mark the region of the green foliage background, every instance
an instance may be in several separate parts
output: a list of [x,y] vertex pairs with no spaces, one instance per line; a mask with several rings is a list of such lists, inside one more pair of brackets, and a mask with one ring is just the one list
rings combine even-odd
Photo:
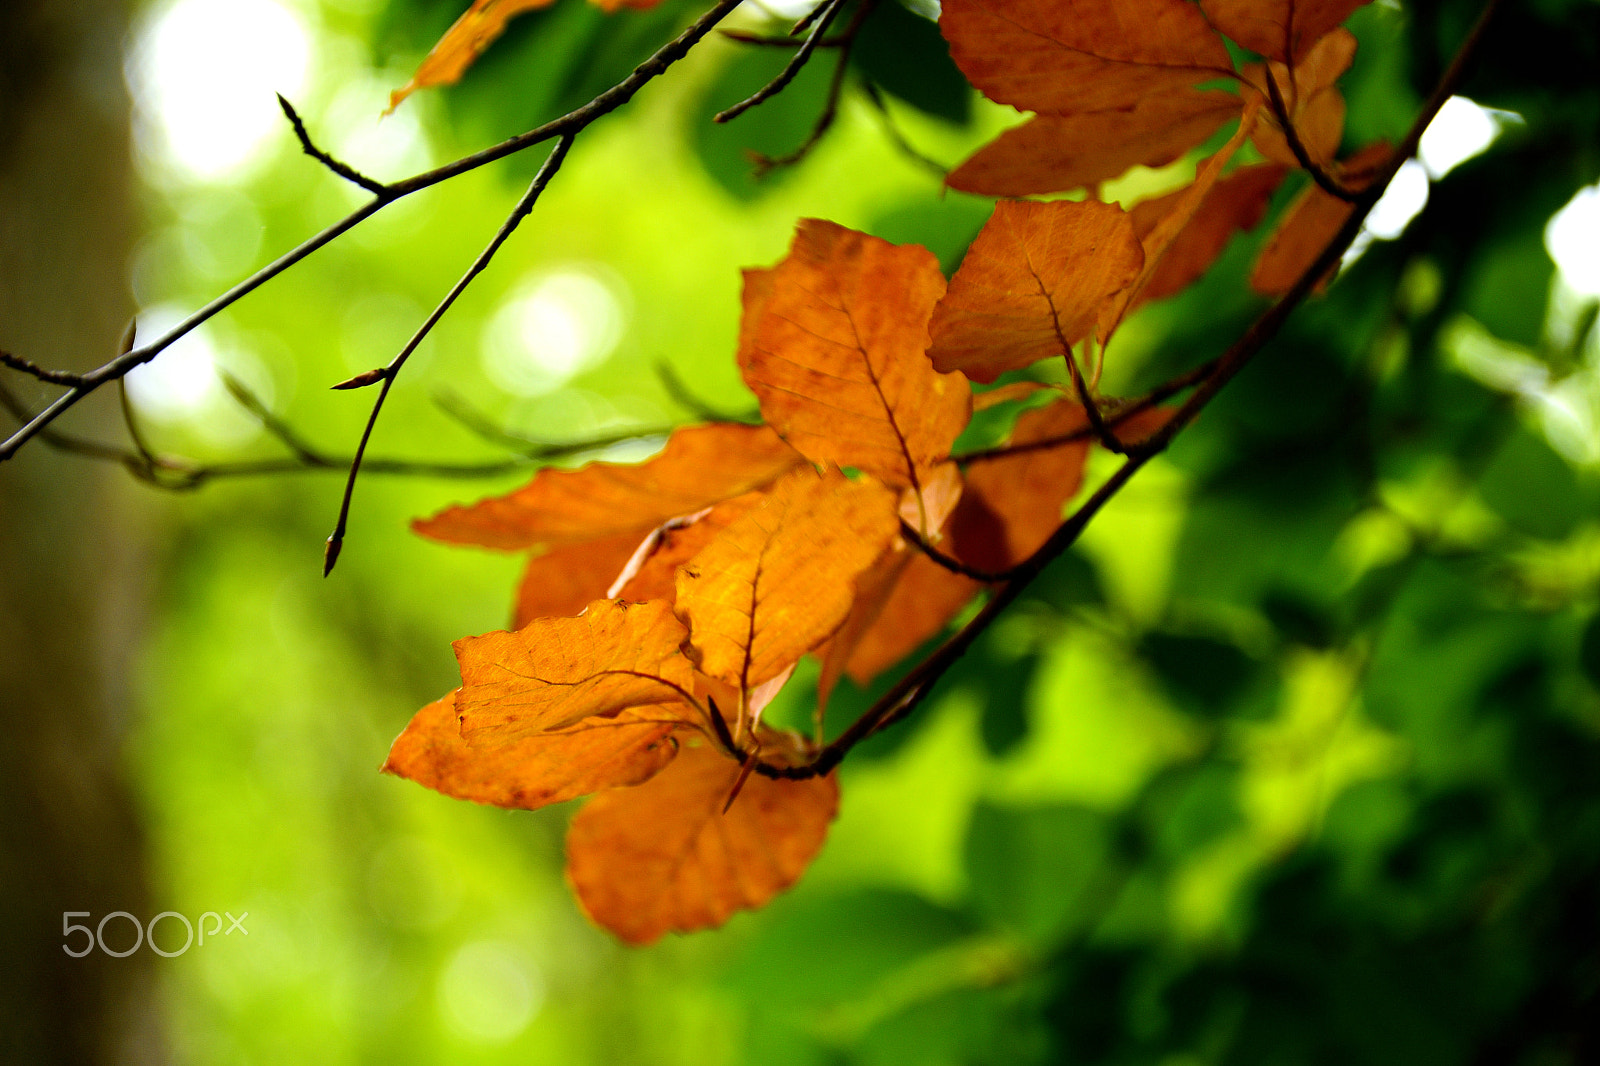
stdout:
[[[410,517],[511,486],[365,477],[343,559],[330,581],[319,577],[320,548],[338,502],[335,479],[304,476],[128,502],[152,529],[154,603],[131,748],[163,911],[249,910],[251,932],[157,964],[174,1047],[183,1062],[917,1063],[1584,1063],[1600,1058],[1600,602],[1600,481],[1552,450],[1529,410],[1461,371],[1450,346],[1465,317],[1565,374],[1598,358],[1594,338],[1572,337],[1584,313],[1553,301],[1545,221],[1600,169],[1600,8],[1588,0],[1509,4],[1466,94],[1523,116],[1491,149],[1434,184],[1430,204],[1397,241],[1376,243],[1116,504],[962,664],[913,720],[853,754],[842,769],[844,808],[825,852],[797,889],[723,929],[628,952],[585,923],[561,881],[561,834],[570,809],[511,813],[454,802],[375,771],[413,710],[453,686],[450,639],[503,626],[519,560],[425,543],[405,531]],[[707,405],[738,414],[754,408],[732,365],[740,267],[776,262],[798,217],[814,215],[933,248],[952,269],[989,208],[953,193],[886,141],[875,110],[852,92],[835,131],[804,164],[754,183],[741,150],[781,153],[800,143],[821,104],[827,59],[771,104],[724,128],[706,119],[768,77],[783,53],[715,42],[584,138],[538,211],[408,369],[377,433],[376,452],[434,458],[502,455],[436,410],[429,393],[447,386],[510,430],[547,441],[692,419],[653,372],[665,360]],[[366,399],[321,387],[387,359],[488,237],[537,162],[536,153],[407,201],[223,316],[217,332],[263,355],[282,414],[332,451],[354,442]],[[568,0],[517,23],[460,88],[413,98],[438,160],[557,115],[612,82],[695,10],[684,0],[613,18]],[[250,266],[193,252],[233,247],[239,210],[260,222],[260,256],[288,246],[354,201],[283,136],[272,164],[230,190],[151,181],[142,300],[198,304]],[[522,276],[567,261],[602,263],[627,284],[632,312],[618,352],[567,390],[529,401],[500,394],[477,361],[483,322]],[[1366,7],[1353,22],[1362,50],[1348,82],[1351,145],[1402,134],[1477,8],[1453,1]],[[909,139],[951,163],[1011,119],[953,84],[931,26],[888,4],[858,58]],[[1141,314],[1111,351],[1109,391],[1134,392],[1220,352],[1261,307],[1241,283],[1264,226],[1193,291]],[[460,0],[394,0],[381,12],[324,7],[323,30],[363,40],[300,106],[314,132],[333,85],[371,63],[398,81],[457,12]],[[1159,191],[1185,180],[1184,165],[1127,177],[1108,196]],[[871,694],[844,692],[830,717],[844,722]],[[205,441],[176,429],[161,443],[204,452]],[[803,675],[784,706],[806,713]]]

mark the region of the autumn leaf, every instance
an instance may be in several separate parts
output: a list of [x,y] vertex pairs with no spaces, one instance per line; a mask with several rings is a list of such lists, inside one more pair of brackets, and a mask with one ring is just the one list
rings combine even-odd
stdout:
[[[431,49],[413,76],[404,87],[391,93],[389,105],[385,113],[391,112],[410,94],[420,89],[457,83],[477,59],[503,32],[509,20],[518,14],[548,6],[555,0],[473,0],[470,6]],[[639,9],[649,9],[661,0],[593,0],[596,4],[608,13],[624,6]]]
[[[513,616],[513,629],[520,629],[536,618],[574,616],[590,603],[605,596],[639,546],[641,538],[637,532],[628,532],[562,547],[531,557],[519,582]],[[641,601],[655,597],[636,596],[631,598]]]
[[[462,677],[457,703],[462,735],[471,743],[500,742],[566,728],[588,717],[613,715],[631,707],[680,703],[692,684],[690,664],[679,649],[687,633],[666,602],[632,604],[618,600],[600,600],[578,617],[539,619],[514,633],[495,632],[454,642]],[[693,713],[684,709],[682,719],[692,721]]]
[[670,734],[683,723],[675,719],[623,710],[610,719],[590,719],[562,732],[532,734],[501,745],[470,745],[461,738],[455,692],[420,709],[393,744],[382,770],[452,797],[508,808],[534,809],[606,789],[640,784],[660,771],[675,755],[678,747]]
[[[1182,227],[1167,247],[1140,298],[1144,302],[1175,295],[1200,278],[1211,267],[1236,232],[1253,229],[1266,214],[1272,194],[1288,174],[1288,168],[1275,162],[1244,166],[1217,182],[1205,195],[1186,226]],[[1179,205],[1188,188],[1135,205],[1130,212],[1136,232],[1142,241]]]
[[927,360],[927,321],[946,285],[934,255],[918,245],[899,246],[822,220],[801,221],[788,257],[771,271],[747,271],[739,354],[744,379],[759,398],[763,417],[784,439],[813,461],[860,469],[895,487],[916,486],[925,472],[948,457],[950,446],[970,415],[970,388],[962,376],[936,373]]
[[695,513],[717,502],[766,485],[802,460],[767,427],[716,423],[675,430],[659,455],[640,464],[591,463],[574,470],[545,468],[529,484],[505,496],[487,499],[466,507],[451,507],[431,518],[413,522],[414,531],[436,540],[508,550],[570,545],[625,533],[637,533],[640,538],[669,518]]
[[1091,329],[1108,298],[1135,281],[1145,257],[1128,215],[1118,206],[1094,201],[1045,203],[1001,201],[971,247],[933,315],[930,357],[936,370],[959,370],[977,381],[990,382],[1007,370],[1025,367],[1043,358],[1063,356],[1068,348]]
[[[750,775],[732,806],[724,809],[741,769],[739,763],[691,736],[671,764],[640,787],[607,790],[594,797],[572,820],[567,839],[567,877],[589,917],[632,945],[650,944],[668,931],[689,931],[722,925],[736,911],[759,907],[795,882],[819,851],[837,809],[838,789],[833,775],[796,781]],[[777,744],[768,731],[766,744]]]
[[991,141],[949,175],[946,184],[955,189],[989,196],[1021,196],[1066,191],[1114,179],[1135,165],[1158,167],[1172,162],[1240,114],[1241,98],[1231,93],[1184,88],[1145,100],[1135,109],[1037,116]]
[[1134,109],[1148,98],[1181,91],[1204,81],[1235,76],[1227,49],[1196,6],[1183,0],[1099,0],[1064,4],[1058,0],[944,0],[940,22],[955,62],[975,86],[993,101],[1036,112],[1059,115]]
[[898,534],[897,495],[875,481],[848,479],[836,469],[821,473],[802,467],[777,482],[760,505],[748,511],[677,572],[677,612],[689,627],[689,653],[701,671],[746,692],[774,677],[826,640],[843,622],[851,607],[856,579]]
[[[1354,204],[1331,195],[1316,185],[1309,185],[1290,205],[1259,257],[1249,280],[1252,289],[1264,295],[1277,296],[1287,292],[1311,266],[1355,210]],[[1382,143],[1369,146],[1344,163],[1335,165],[1335,170],[1352,188],[1365,188],[1390,153],[1389,147]]]
[[1169,208],[1139,239],[1143,254],[1143,261],[1136,278],[1101,306],[1098,333],[1102,346],[1108,343],[1115,330],[1140,300],[1168,252],[1174,247],[1221,176],[1225,167],[1250,135],[1260,111],[1258,104],[1252,100],[1247,106],[1238,128],[1226,144],[1199,165],[1195,179],[1173,199]]
[[1299,62],[1314,45],[1369,0],[1201,0],[1201,7],[1213,25],[1241,45],[1265,57],[1282,63]]
[[640,545],[610,587],[614,596],[637,602],[656,600],[675,601],[678,568],[687,563],[740,517],[764,500],[762,492],[752,492],[723,502],[687,518],[670,520],[659,527]]

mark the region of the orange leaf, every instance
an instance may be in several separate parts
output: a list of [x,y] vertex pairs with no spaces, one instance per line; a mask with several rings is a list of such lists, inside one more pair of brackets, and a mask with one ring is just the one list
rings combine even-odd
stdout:
[[1021,196],[1064,191],[1097,184],[1118,177],[1134,165],[1164,166],[1207,138],[1241,110],[1240,98],[1234,94],[1185,88],[1145,100],[1134,110],[1098,111],[1059,116],[1042,115],[1003,133],[950,173],[946,184],[955,189],[991,196]]
[[453,506],[433,517],[412,523],[415,531],[436,540],[510,550],[570,544],[636,531],[640,539],[667,519],[693,513],[722,500],[766,485],[802,460],[767,427],[720,423],[681,428],[673,433],[658,456],[639,464],[591,463],[574,470],[548,468],[540,471],[529,484],[505,496],[487,499],[467,507]]
[[1144,255],[1127,214],[1118,206],[1095,201],[1046,203],[1001,201],[971,247],[933,315],[931,359],[938,370],[960,370],[977,381],[990,382],[1005,371],[1027,366],[1040,359],[1061,355],[1088,331],[1108,298],[1131,283],[1139,273]]
[[1299,61],[1322,38],[1370,0],[1201,0],[1201,7],[1216,27],[1238,43],[1263,56],[1280,62]]
[[[1019,563],[1036,551],[1060,525],[1063,505],[1079,490],[1091,440],[1085,432],[1089,424],[1082,407],[1074,401],[1063,401],[1022,413],[1007,445],[1027,449],[970,464],[967,473],[967,491],[952,520],[951,531],[958,557],[969,564],[984,570],[999,571]],[[1066,443],[1052,443],[1077,436]]]
[[860,469],[895,487],[918,485],[924,472],[944,459],[970,415],[970,387],[961,376],[936,374],[926,358],[928,318],[946,286],[934,255],[918,245],[900,246],[814,218],[800,223],[788,257],[771,271],[747,271],[739,359],[745,381],[759,398],[763,415],[785,440],[812,460]]
[[[605,598],[609,589],[639,546],[641,534],[629,532],[582,543],[560,547],[531,558],[519,583],[513,618],[513,629],[520,629],[536,618],[575,616],[594,600]],[[651,596],[632,596],[636,600],[656,598]]]
[[456,83],[489,45],[501,35],[509,19],[518,14],[550,5],[555,0],[473,0],[470,6],[432,48],[408,83],[392,93],[386,113],[391,112],[408,96],[419,89]]
[[[489,46],[500,36],[511,18],[524,12],[548,6],[555,0],[473,0],[470,6],[431,49],[416,72],[404,87],[391,93],[389,106],[385,113],[391,112],[410,94],[420,89],[456,83]],[[643,10],[655,6],[661,0],[592,0],[603,10],[610,13],[624,6]]]
[[[1315,185],[1309,185],[1291,204],[1257,261],[1249,282],[1253,290],[1264,295],[1278,296],[1287,292],[1312,265],[1349,218],[1355,205],[1331,195]],[[1336,165],[1336,172],[1349,177],[1348,183],[1358,188],[1371,180],[1376,169],[1391,152],[1386,144],[1374,144],[1358,153],[1343,165]]]
[[1227,49],[1196,6],[1183,0],[1089,0],[1066,4],[1058,0],[945,0],[940,23],[956,63],[978,89],[997,102],[1043,113],[1064,114],[1133,108],[1146,98],[1180,90],[1219,77],[1234,77]]
[[737,910],[759,908],[798,879],[821,848],[837,808],[838,788],[833,775],[794,782],[751,775],[731,808],[723,809],[740,774],[740,764],[707,745],[696,746],[690,737],[673,763],[641,787],[603,791],[573,818],[567,838],[567,877],[589,917],[632,945],[649,944],[668,931],[688,931],[722,925]]
[[651,534],[628,562],[626,571],[620,570],[615,595],[634,602],[656,600],[676,601],[677,570],[707,546],[737,519],[762,502],[764,495],[755,491],[726,501],[686,519],[670,520]]
[[1261,110],[1253,100],[1247,106],[1238,128],[1232,138],[1219,150],[1200,164],[1194,181],[1174,197],[1169,208],[1139,240],[1143,251],[1143,264],[1136,279],[1102,306],[1099,323],[1099,334],[1102,345],[1107,343],[1117,327],[1133,307],[1137,305],[1168,251],[1172,248],[1220,177],[1223,169],[1248,137]]
[[719,537],[678,571],[676,608],[691,630],[689,653],[703,672],[747,692],[779,674],[829,637],[844,621],[853,598],[856,579],[897,535],[896,494],[872,480],[851,481],[835,469],[823,474],[801,467],[778,482],[763,502],[730,525]]
[[[1145,288],[1140,300],[1151,301],[1178,293],[1199,279],[1220,255],[1235,232],[1254,228],[1265,215],[1272,194],[1289,171],[1285,166],[1272,162],[1243,167],[1221,180],[1206,194],[1190,221],[1170,243]],[[1186,190],[1142,202],[1131,210],[1135,230],[1142,240],[1178,205]]]
[[383,770],[456,798],[508,808],[534,809],[605,789],[641,784],[672,760],[678,747],[669,736],[680,722],[623,711],[611,719],[582,722],[569,731],[531,735],[504,745],[470,746],[461,738],[455,692],[420,709],[393,744]]
[[457,640],[454,645],[464,682],[456,700],[464,737],[470,742],[504,741],[565,728],[591,716],[610,716],[630,707],[678,703],[692,684],[691,669],[679,648],[687,633],[666,602],[632,604],[618,600],[594,601],[580,617],[539,619],[514,633],[498,632]]

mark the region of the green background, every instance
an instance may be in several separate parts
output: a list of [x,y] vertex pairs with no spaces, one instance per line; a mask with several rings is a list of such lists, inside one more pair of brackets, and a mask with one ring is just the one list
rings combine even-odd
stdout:
[[[629,951],[584,921],[561,879],[561,836],[575,805],[529,813],[474,807],[376,772],[412,711],[454,686],[451,639],[505,625],[519,558],[427,543],[406,531],[409,519],[520,484],[527,471],[480,482],[364,476],[339,569],[323,580],[320,550],[339,502],[337,475],[223,481],[183,495],[124,485],[100,520],[125,531],[141,562],[122,759],[141,828],[150,913],[249,912],[248,931],[165,960],[142,953],[157,1057],[185,1063],[371,1062],[732,1063],[1575,1063],[1600,1058],[1600,478],[1553,448],[1531,406],[1465,372],[1455,351],[1470,323],[1556,377],[1595,372],[1594,303],[1559,291],[1542,235],[1548,218],[1600,171],[1600,7],[1585,0],[1508,5],[1465,94],[1521,116],[1486,153],[1450,172],[1400,239],[1375,244],[1147,471],[969,654],[911,720],[854,752],[841,770],[843,805],[826,849],[795,890],[720,929]],[[755,408],[732,363],[741,267],[775,263],[800,217],[817,216],[931,248],[953,269],[989,203],[951,192],[886,138],[879,114],[852,85],[835,129],[803,164],[753,181],[744,150],[781,154],[802,141],[821,105],[832,57],[824,56],[784,96],[724,127],[708,118],[770,77],[785,53],[715,41],[587,134],[532,217],[407,368],[378,427],[373,454],[470,462],[507,456],[439,409],[446,390],[510,433],[549,443],[697,419],[656,373],[665,362],[706,407],[742,417]],[[322,449],[348,452],[369,398],[324,386],[387,360],[488,238],[538,162],[538,150],[406,201],[221,316],[213,330],[269,377],[274,409]],[[358,201],[282,135],[268,160],[234,185],[196,183],[145,167],[136,301],[195,306]],[[695,12],[682,0],[612,17],[567,0],[517,22],[460,86],[407,101],[440,162],[559,114],[615,80]],[[608,361],[542,398],[502,394],[478,359],[485,323],[520,280],[571,263],[600,265],[626,295],[626,328]],[[853,73],[883,85],[896,127],[922,151],[952,165],[1014,118],[961,87],[927,22],[889,3],[871,18]],[[1455,2],[1373,6],[1359,12],[1346,148],[1402,135],[1477,9]],[[1267,225],[1237,241],[1205,282],[1135,318],[1108,355],[1107,390],[1132,394],[1220,352],[1264,306],[1242,284]],[[363,47],[326,50],[300,109],[313,131],[340,80],[377,68],[396,85],[460,8],[449,0],[317,8],[319,32]],[[203,459],[282,454],[268,436],[221,446],[184,423],[149,428],[156,449]],[[1182,182],[1193,160],[1110,188],[1127,202]],[[801,672],[774,713],[806,715],[816,672]],[[839,725],[872,696],[846,689],[829,715]]]

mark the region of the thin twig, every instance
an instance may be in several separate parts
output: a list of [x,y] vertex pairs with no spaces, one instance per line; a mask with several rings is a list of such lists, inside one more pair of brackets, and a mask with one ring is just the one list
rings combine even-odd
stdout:
[[277,99],[305,153],[318,161],[338,176],[359,186],[379,197],[386,195],[387,188],[384,184],[368,177],[315,146],[299,114],[287,99],[279,92]]
[[[46,427],[36,437],[41,444],[61,452],[121,464],[137,479],[167,490],[192,491],[214,480],[313,472],[347,472],[351,461],[349,456],[329,456],[309,447],[306,453],[286,458],[234,461],[209,464],[154,453],[148,456],[122,446],[76,437]],[[366,459],[363,469],[370,474],[447,478],[487,478],[512,473],[534,465],[533,460],[523,457],[479,463],[453,463],[384,457]],[[33,416],[11,391],[0,384],[0,405],[21,423]],[[588,450],[597,445],[589,442],[569,446],[574,450]]]
[[931,560],[949,571],[986,583],[996,583],[1006,580],[1006,574],[987,571],[967,565],[959,560],[942,552],[928,541],[908,522],[901,518],[900,523],[902,536]]
[[913,161],[933,171],[942,182],[948,178],[951,168],[947,167],[916,149],[905,137],[896,125],[878,88],[868,79],[863,77],[860,82],[862,90],[879,115],[887,137],[899,151]]
[[511,432],[495,424],[457,395],[446,390],[435,394],[434,401],[441,411],[471,432],[490,443],[506,448],[531,460],[547,461],[604,449],[625,442],[669,436],[673,427],[643,427],[575,442],[542,442]]
[[23,445],[93,391],[159,354],[181,337],[395,201],[547,141],[576,133],[628,102],[644,86],[684,56],[744,0],[717,0],[714,6],[617,84],[568,114],[488,148],[402,180],[386,184],[382,194],[232,287],[148,344],[126,352],[82,376],[69,389],[0,444],[0,462],[10,458]]
[[655,369],[664,390],[675,403],[703,421],[736,423],[746,425],[762,425],[762,420],[758,412],[752,415],[736,415],[717,409],[692,392],[669,362],[662,360],[656,364]]
[[975,617],[908,673],[834,741],[821,749],[811,762],[795,767],[759,763],[755,771],[772,778],[807,778],[831,773],[854,745],[911,713],[966,650],[1048,565],[1074,543],[1097,513],[1120,492],[1138,471],[1169,444],[1243,367],[1256,357],[1329,269],[1343,256],[1389,181],[1415,150],[1421,135],[1445,102],[1456,91],[1501,2],[1490,0],[1393,157],[1373,184],[1361,193],[1348,219],[1291,288],[1240,337],[1217,362],[1214,370],[1160,430],[1138,446],[1130,448],[1126,461],[995,592]]
[[820,43],[827,28],[847,0],[826,0],[814,11],[815,23],[810,33],[795,54],[775,78],[751,96],[713,116],[713,122],[726,123],[776,95],[791,83],[808,61]]
[[[739,43],[748,45],[795,48],[804,43],[791,35],[764,35],[737,29],[723,29],[718,31],[720,36]],[[845,41],[841,35],[820,40],[816,47],[827,49],[839,47]]]
[[44,383],[73,387],[80,385],[84,379],[78,374],[44,368],[24,358],[16,356],[9,352],[0,349],[0,364],[29,375]]
[[[1105,421],[1114,428],[1202,381],[1216,368],[1217,360],[1213,359],[1154,388],[1145,394],[1118,407]],[[997,460],[1034,451],[1046,450],[1094,438],[1093,428],[1086,426],[1078,430],[1057,436],[952,455],[952,459],[963,466],[971,464]]]
[[1342,185],[1321,165],[1312,158],[1300,138],[1281,94],[1281,90],[1268,64],[1262,67],[1267,85],[1272,109],[1281,126],[1287,144],[1302,168],[1306,170],[1318,186],[1336,198],[1354,203],[1358,194]]
[[793,151],[781,157],[755,156],[755,176],[759,181],[774,169],[793,165],[803,160],[830,130],[837,116],[839,103],[854,44],[863,23],[874,7],[876,0],[862,0],[849,24],[841,35],[836,65],[831,78],[824,107],[806,140]]
[[396,356],[385,368],[380,388],[358,443],[351,465],[334,530],[327,539],[324,556],[324,576],[328,575],[336,564],[347,528],[355,484],[359,474],[364,454],[386,399],[400,370],[437,323],[472,282],[489,264],[506,241],[528,215],[544,190],[563,164],[577,134],[568,134],[558,139],[525,192],[492,239]]

